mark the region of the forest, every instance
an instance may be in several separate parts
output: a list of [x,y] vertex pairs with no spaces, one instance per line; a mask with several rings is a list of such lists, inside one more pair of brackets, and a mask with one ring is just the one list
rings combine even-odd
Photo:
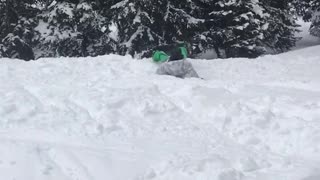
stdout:
[[130,55],[137,58],[148,57],[153,48],[160,45],[178,42],[186,42],[191,55],[195,56],[208,50],[214,50],[219,58],[242,57],[254,58],[266,54],[276,54],[290,50],[300,38],[295,34],[299,31],[297,22],[298,18],[312,22],[310,29],[311,35],[320,37],[320,2],[315,0],[188,0],[68,0],[0,0],[0,57],[17,58],[27,60],[32,60],[44,57],[79,57],[96,56],[108,54]]

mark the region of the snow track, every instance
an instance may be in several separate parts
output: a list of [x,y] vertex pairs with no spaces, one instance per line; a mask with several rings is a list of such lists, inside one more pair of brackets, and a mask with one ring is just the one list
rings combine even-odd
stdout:
[[214,180],[320,180],[320,59],[319,46],[275,56],[266,56],[255,60],[241,59],[217,60],[213,61],[195,60],[191,61],[198,72],[205,80],[197,79],[180,79],[168,76],[159,76],[154,73],[158,66],[147,60],[135,61],[130,58],[112,55],[86,59],[82,58],[43,59],[33,62],[4,59],[0,60],[0,179],[31,180],[53,179],[66,180],[201,180],[209,179]]

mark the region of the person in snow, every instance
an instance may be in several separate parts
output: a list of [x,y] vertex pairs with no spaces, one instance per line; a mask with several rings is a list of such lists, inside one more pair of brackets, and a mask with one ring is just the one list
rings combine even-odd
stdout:
[[156,72],[157,74],[162,75],[169,75],[174,76],[180,78],[193,78],[191,77],[199,78],[198,74],[197,73],[194,69],[191,63],[186,60],[188,53],[187,49],[184,43],[178,43],[180,44],[166,45],[162,46],[158,46],[155,50],[152,57],[154,62],[160,63],[160,65]]

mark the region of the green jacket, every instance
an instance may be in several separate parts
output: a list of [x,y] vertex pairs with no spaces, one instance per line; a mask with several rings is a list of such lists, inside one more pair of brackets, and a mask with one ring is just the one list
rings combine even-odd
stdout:
[[157,50],[153,53],[152,59],[153,57],[153,61],[159,63],[164,62],[169,60],[169,54],[168,56],[165,52]]

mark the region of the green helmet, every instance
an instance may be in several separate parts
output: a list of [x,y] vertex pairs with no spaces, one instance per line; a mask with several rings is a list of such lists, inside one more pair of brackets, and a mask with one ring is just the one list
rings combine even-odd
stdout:
[[157,51],[159,50],[155,51],[153,54],[153,58],[152,56],[154,62],[164,62],[168,60],[169,58],[169,54],[168,56],[165,52],[161,51]]

